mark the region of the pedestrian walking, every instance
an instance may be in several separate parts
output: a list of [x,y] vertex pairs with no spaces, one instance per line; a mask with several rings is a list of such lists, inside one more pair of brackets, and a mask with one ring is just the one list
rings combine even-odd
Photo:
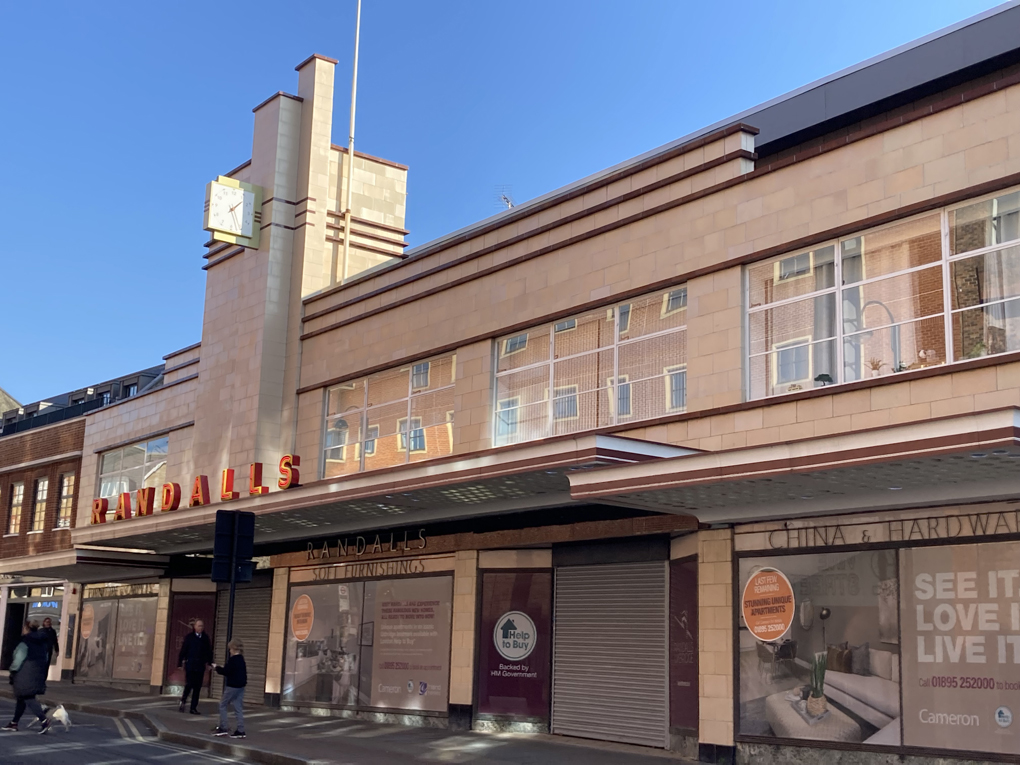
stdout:
[[40,630],[37,622],[26,622],[23,626],[22,640],[15,649],[10,667],[10,680],[16,700],[15,714],[11,722],[4,726],[0,731],[16,732],[22,716],[27,708],[38,718],[41,726],[40,733],[44,734],[49,730],[50,724],[40,703],[36,697],[46,693],[46,678],[49,666],[48,659],[50,648],[49,637]]
[[190,714],[199,715],[198,706],[200,694],[204,681],[206,668],[211,665],[213,657],[211,641],[208,634],[204,632],[204,621],[196,620],[193,626],[193,631],[186,636],[182,644],[179,656],[179,665],[185,670],[186,682],[182,698],[179,707],[179,712],[184,712],[191,691]]
[[52,620],[47,616],[43,621],[42,627],[40,631],[46,635],[49,641],[49,655],[48,664],[52,664],[55,657],[59,656],[59,647],[57,631],[52,626]]
[[[235,638],[228,643],[229,655],[228,661],[225,666],[212,665],[216,672],[224,676],[224,687],[219,706],[220,721],[218,726],[214,731],[215,736],[229,736],[233,738],[246,738],[243,711],[243,699],[247,680],[246,665],[243,653],[243,644],[241,640]],[[233,705],[236,722],[236,727],[233,733],[229,733],[228,720],[228,708]]]

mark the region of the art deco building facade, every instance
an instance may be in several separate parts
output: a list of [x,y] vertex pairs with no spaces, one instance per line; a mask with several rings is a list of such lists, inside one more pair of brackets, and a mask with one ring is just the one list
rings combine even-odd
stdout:
[[[73,543],[80,563],[20,573],[82,582],[74,680],[167,691],[180,683],[171,657],[190,620],[202,617],[222,645],[226,598],[208,579],[213,523],[219,508],[255,512],[258,571],[239,593],[236,629],[249,647],[250,684],[269,704],[414,724],[541,731],[674,749],[707,759],[811,762],[829,748],[862,763],[877,754],[1009,761],[1020,749],[1020,585],[1016,562],[1020,557],[1020,85],[1019,8],[1010,5],[884,55],[428,244],[404,250],[405,166],[354,154],[351,215],[344,215],[346,151],[331,144],[334,62],[316,55],[299,66],[297,95],[278,94],[255,109],[252,158],[219,180],[259,201],[257,229],[209,241],[202,342],[169,355],[160,388],[86,415]],[[117,548],[104,568],[85,565],[96,547]]]

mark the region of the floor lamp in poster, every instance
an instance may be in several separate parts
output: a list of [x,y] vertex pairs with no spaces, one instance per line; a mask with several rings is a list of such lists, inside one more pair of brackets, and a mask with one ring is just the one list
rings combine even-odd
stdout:
[[831,610],[827,607],[823,607],[818,614],[821,621],[823,644],[823,649],[827,647],[827,644],[825,636],[825,623],[831,615]]

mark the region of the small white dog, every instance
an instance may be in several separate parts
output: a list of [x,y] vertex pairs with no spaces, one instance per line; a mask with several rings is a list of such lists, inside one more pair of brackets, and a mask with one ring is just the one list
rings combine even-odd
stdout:
[[[71,719],[66,709],[63,705],[59,705],[54,708],[43,707],[45,713],[51,725],[57,723],[61,723],[66,731],[72,727]],[[26,728],[32,728],[38,721],[34,718],[27,724]]]

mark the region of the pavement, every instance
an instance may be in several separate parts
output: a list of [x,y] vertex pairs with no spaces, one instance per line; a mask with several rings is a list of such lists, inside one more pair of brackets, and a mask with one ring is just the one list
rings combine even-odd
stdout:
[[[397,763],[478,763],[488,765],[658,765],[691,763],[663,750],[539,734],[494,734],[392,725],[287,712],[261,706],[245,706],[247,739],[214,738],[210,732],[218,722],[218,701],[211,699],[200,702],[200,717],[177,712],[177,697],[136,695],[117,690],[61,683],[51,685],[43,701],[50,706],[62,703],[71,713],[72,731],[55,730],[43,737],[24,732],[4,734],[0,765],[11,765],[22,762],[84,765],[88,762],[243,762],[270,765],[393,765]],[[83,759],[79,735],[104,741],[101,749],[91,744],[83,751],[108,759]],[[12,713],[14,703],[0,700],[0,716]],[[72,740],[68,752],[77,751],[65,760],[57,757]],[[11,699],[10,688],[0,686],[0,697]],[[193,752],[194,759],[182,758],[181,752]],[[171,747],[157,756],[156,747]],[[79,734],[79,721],[86,725]]]

